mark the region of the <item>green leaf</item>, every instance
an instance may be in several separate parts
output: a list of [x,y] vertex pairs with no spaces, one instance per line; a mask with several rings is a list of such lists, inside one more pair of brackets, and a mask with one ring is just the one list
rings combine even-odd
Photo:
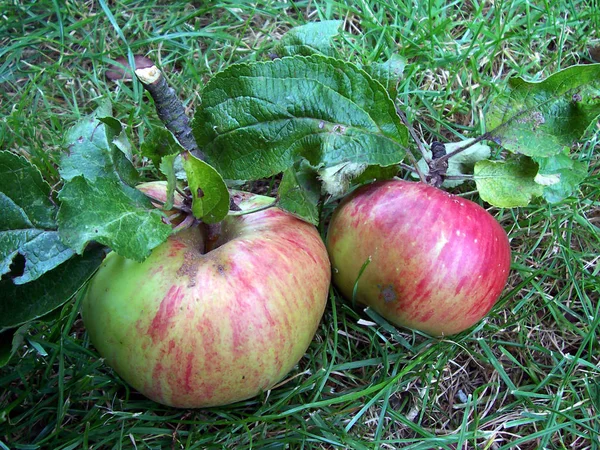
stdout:
[[508,86],[503,93],[494,99],[486,116],[486,126],[491,138],[510,151],[534,157],[548,157],[559,154],[565,147],[569,147],[580,138],[597,119],[600,114],[600,64],[573,66],[558,72],[540,82],[528,82],[520,78],[513,78],[509,80]]
[[352,180],[352,184],[359,185],[370,183],[379,180],[383,180],[390,179],[394,177],[399,173],[400,169],[398,165],[392,165],[384,167],[373,165],[375,166],[369,166],[363,173]]
[[397,97],[397,87],[403,76],[403,73],[406,66],[406,60],[402,57],[394,53],[388,61],[381,63],[372,63],[364,66],[364,70],[373,78],[381,83],[389,93],[391,98],[393,99]]
[[100,264],[105,254],[104,249],[96,248],[80,256],[75,256],[53,270],[46,273],[36,280],[22,285],[14,285],[10,279],[0,279],[0,329],[13,328],[37,318],[41,317],[68,301],[92,275]]
[[[56,228],[55,222],[45,214],[46,211],[54,213],[55,207],[49,200],[49,187],[40,177],[39,172],[26,161],[15,155],[6,155],[0,155],[4,163],[8,160],[19,164],[10,166],[21,167],[18,171],[24,178],[13,176],[11,181],[24,180],[23,185],[7,189],[16,199],[11,198],[6,194],[0,191],[0,259],[0,276],[10,272],[14,258],[20,254],[24,259],[25,265],[22,273],[14,274],[13,281],[18,284],[25,283],[36,279],[46,272],[53,269],[74,255],[73,251],[64,245],[59,238],[58,233],[52,229],[48,230],[38,224]],[[38,207],[34,208],[28,201],[37,202]],[[19,206],[15,199],[23,203],[24,207]],[[15,173],[11,171],[3,181]],[[47,210],[41,208],[42,204],[46,204]],[[28,212],[34,214],[34,217],[29,217]]]
[[22,284],[34,280],[63,263],[73,256],[74,252],[62,243],[57,232],[30,228],[32,229],[25,229],[0,231],[0,275],[8,273],[13,259],[18,253],[25,258],[25,266],[23,274],[13,278],[14,284]]
[[87,244],[93,240],[108,246],[124,257],[138,261],[143,261],[155,247],[164,242],[171,232],[171,227],[163,222],[161,213],[152,207],[150,202],[144,194],[137,190],[114,180],[99,178],[92,183],[80,176],[65,184],[58,197],[62,202],[58,216],[60,236],[62,240],[79,254],[82,254]]
[[388,166],[397,163],[403,159],[408,141],[407,131],[397,115],[394,104],[381,84],[373,80],[366,72],[347,62],[318,55],[307,57],[288,57],[269,62],[234,65],[213,77],[204,90],[202,104],[195,114],[194,129],[197,140],[209,157],[209,161],[225,178],[250,180],[268,177],[285,170],[303,157],[314,167],[323,168],[349,162],[360,164]]
[[224,219],[228,214],[230,202],[228,189],[221,175],[210,165],[188,153],[183,156],[184,167],[187,175],[188,183],[192,197],[192,211],[194,216],[209,224],[218,222]]
[[0,333],[0,368],[5,366],[22,345],[30,325],[26,324],[18,328],[14,328],[1,332]]
[[22,208],[16,204],[13,200],[0,191],[0,210],[2,213],[0,216],[0,231],[28,228],[32,228],[33,225]]
[[543,195],[544,188],[533,180],[538,172],[538,165],[528,157],[522,157],[517,160],[511,161],[493,161],[485,160],[476,162],[474,172],[477,188],[482,199],[492,205],[499,207],[508,207],[527,206],[533,198]]
[[152,128],[149,136],[144,141],[141,145],[140,150],[141,154],[151,160],[157,169],[160,165],[161,160],[164,156],[178,154],[184,150],[177,140],[169,130],[160,126],[156,126]]
[[104,103],[100,108],[74,125],[67,133],[64,141],[67,151],[61,158],[59,171],[63,179],[68,181],[78,176],[82,176],[91,181],[101,178],[108,178],[116,180],[121,180],[128,184],[134,185],[138,179],[138,174],[128,157],[123,151],[124,146],[122,134],[124,132],[121,124],[115,119],[106,115],[108,107]]
[[173,206],[174,200],[174,196],[176,185],[177,180],[176,175],[174,164],[177,156],[175,153],[171,155],[167,155],[163,157],[160,163],[160,170],[165,176],[167,180],[167,192],[166,201],[163,207],[166,210],[170,210]]
[[[453,156],[448,159],[448,167],[446,171],[446,175],[460,177],[466,175],[473,175],[474,171],[474,167],[477,162],[490,158],[491,150],[489,146],[481,143],[476,143],[465,150]],[[467,139],[462,141],[449,143],[445,143],[446,155],[460,148],[465,146],[475,139]],[[444,179],[442,186],[445,188],[454,188],[464,183],[467,178],[462,179]],[[423,157],[418,162],[419,169],[425,174],[429,174],[429,166]],[[430,159],[432,158],[432,153],[429,149],[425,148],[425,156]],[[413,173],[412,176],[418,179],[418,175]]]
[[325,20],[327,21],[313,22],[292,28],[281,39],[274,49],[274,53],[281,57],[299,55],[308,56],[314,54],[322,54],[328,56],[335,56],[335,49],[333,46],[333,40],[339,34],[339,30],[343,22],[340,20]]
[[557,203],[574,194],[580,183],[587,177],[587,167],[585,163],[572,160],[568,155],[568,148],[564,152],[549,158],[533,158],[539,164],[539,169],[538,173],[534,179],[537,183],[544,186],[543,196],[549,203]]
[[318,205],[320,198],[321,186],[316,171],[307,164],[302,164],[298,167],[291,167],[284,172],[282,180],[278,189],[279,207],[293,214],[314,225],[318,225],[319,221],[319,212]]
[[24,158],[8,151],[0,151],[0,193],[4,193],[3,202],[7,198],[21,209],[32,225],[42,228],[56,228],[55,220],[56,208],[51,199],[51,188],[44,180],[39,170]]

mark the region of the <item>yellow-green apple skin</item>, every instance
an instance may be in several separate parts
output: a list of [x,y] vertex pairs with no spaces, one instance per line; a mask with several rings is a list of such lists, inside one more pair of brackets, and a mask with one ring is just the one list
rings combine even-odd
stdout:
[[[356,283],[356,301],[370,307],[393,324],[422,331],[437,336],[455,334],[472,326],[487,314],[500,296],[507,281],[510,268],[511,254],[509,240],[504,230],[491,214],[475,203],[423,183],[392,180],[378,182],[359,188],[342,201],[334,212],[328,229],[327,244],[333,271],[333,283],[347,299],[352,299]],[[360,277],[361,267],[369,261]]]
[[[325,247],[316,228],[277,208],[224,219],[218,239],[208,243],[199,226],[174,234],[141,263],[126,259],[113,252],[109,254],[92,280],[83,301],[82,315],[92,343],[109,366],[138,391],[156,402],[176,407],[195,408],[223,405],[247,399],[273,387],[299,362],[314,336],[325,308],[330,281],[330,265]],[[267,204],[273,200],[262,196],[242,195],[241,209],[253,209]]]

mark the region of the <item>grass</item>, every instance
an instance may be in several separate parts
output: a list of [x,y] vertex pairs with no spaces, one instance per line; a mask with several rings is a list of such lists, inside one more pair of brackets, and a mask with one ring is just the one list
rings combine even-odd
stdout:
[[[52,322],[32,325],[19,356],[0,372],[0,448],[21,449],[135,448],[140,449],[246,448],[459,449],[600,449],[600,303],[600,160],[597,133],[586,137],[575,155],[589,164],[589,174],[578,196],[556,205],[537,203],[525,208],[491,210],[509,233],[514,254],[509,286],[489,317],[469,331],[441,340],[391,327],[374,315],[353,309],[333,291],[315,340],[298,366],[278,388],[240,404],[204,410],[175,410],[153,403],[131,389],[103,363],[88,340],[78,313],[78,300],[65,305]],[[0,147],[28,156],[46,176],[57,180],[56,162],[66,128],[106,97],[113,101],[116,116],[128,125],[133,141],[142,141],[156,116],[139,85],[116,85],[106,81],[102,72],[111,59],[130,53],[147,54],[159,62],[191,112],[198,103],[201,88],[212,75],[233,62],[267,59],[276,39],[292,26],[311,20],[343,18],[345,33],[338,44],[345,59],[366,64],[400,54],[409,60],[398,98],[426,141],[480,133],[486,108],[510,76],[520,75],[537,80],[571,64],[592,62],[592,49],[600,44],[600,10],[593,0],[427,2],[314,0],[295,2],[183,2],[113,1],[85,2],[40,0],[35,2],[1,2],[0,15]]]

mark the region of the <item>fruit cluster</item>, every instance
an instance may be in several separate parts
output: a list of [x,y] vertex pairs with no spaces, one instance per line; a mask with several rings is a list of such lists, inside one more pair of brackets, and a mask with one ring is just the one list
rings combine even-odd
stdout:
[[[315,227],[277,208],[260,209],[273,201],[259,195],[242,195],[241,210],[259,210],[245,215],[230,216],[208,230],[200,223],[172,235],[141,264],[113,253],[109,254],[88,287],[82,313],[93,344],[111,367],[136,389],[157,402],[178,407],[206,407],[242,401],[272,387],[284,377],[300,359],[313,339],[325,308],[333,269],[333,283],[345,297],[371,307],[392,323],[439,336],[464,331],[487,314],[501,294],[510,268],[510,246],[505,231],[481,206],[423,183],[393,180],[362,186],[341,202],[331,218],[325,247]],[[166,199],[166,186],[159,183],[140,187],[158,201]],[[176,196],[175,209],[185,200]]]

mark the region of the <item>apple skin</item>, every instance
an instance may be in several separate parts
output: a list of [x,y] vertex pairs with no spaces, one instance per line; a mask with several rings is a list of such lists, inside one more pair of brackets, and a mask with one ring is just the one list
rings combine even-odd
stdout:
[[389,321],[399,326],[420,330],[435,336],[454,334],[469,328],[488,313],[502,293],[509,274],[511,254],[508,238],[504,230],[488,212],[474,202],[455,196],[427,184],[395,180],[377,182],[359,188],[342,201],[334,212],[328,231],[327,244],[333,270],[333,283],[347,299],[352,299],[354,286],[364,262],[371,260],[358,281],[356,301],[370,307]]
[[[126,259],[112,252],[107,257],[90,283],[82,305],[82,315],[92,343],[109,366],[134,388],[154,401],[174,407],[195,408],[223,405],[246,399],[272,387],[292,369],[304,354],[315,334],[326,304],[330,282],[330,265],[324,244],[314,227],[276,208],[235,217],[229,216],[222,222],[220,236],[204,254],[206,237],[201,227],[193,227],[171,236],[142,263]],[[271,198],[241,194],[241,209],[252,209],[272,202]]]

